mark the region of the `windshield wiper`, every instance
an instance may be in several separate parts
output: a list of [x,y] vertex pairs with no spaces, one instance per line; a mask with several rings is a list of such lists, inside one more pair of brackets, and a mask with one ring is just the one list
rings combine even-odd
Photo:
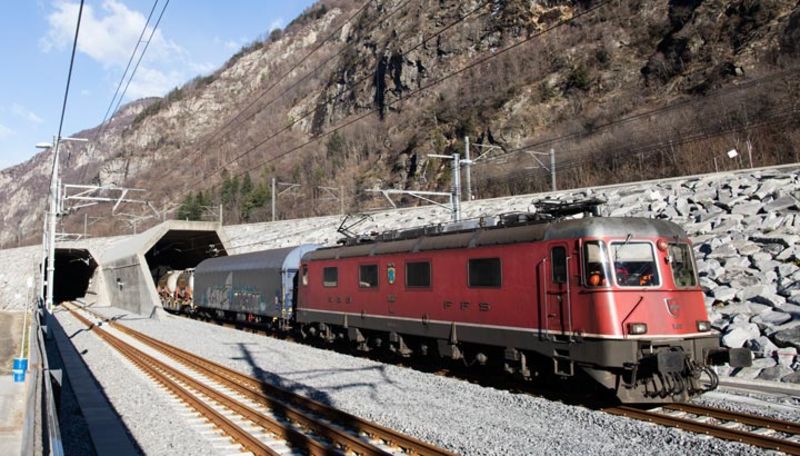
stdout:
[[618,260],[618,254],[619,250],[625,246],[631,239],[633,234],[629,233],[626,236],[625,240],[621,245],[617,244],[615,244],[615,252],[614,250],[615,256],[614,261],[617,262]]

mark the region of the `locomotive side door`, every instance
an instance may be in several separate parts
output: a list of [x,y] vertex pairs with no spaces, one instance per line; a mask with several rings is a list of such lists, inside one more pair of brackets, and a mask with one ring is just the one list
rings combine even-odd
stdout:
[[569,285],[569,264],[568,247],[566,243],[555,243],[548,246],[548,267],[545,279],[546,289],[546,302],[544,327],[552,334],[563,335],[571,331]]

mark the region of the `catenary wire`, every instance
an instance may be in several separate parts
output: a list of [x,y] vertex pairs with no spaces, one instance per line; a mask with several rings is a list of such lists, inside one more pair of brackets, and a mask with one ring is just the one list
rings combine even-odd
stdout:
[[129,78],[122,93],[117,101],[114,112],[117,112],[122,101],[131,83],[134,78],[140,64],[156,32],[166,10],[171,0],[166,0],[155,23],[153,28],[150,33],[143,49],[136,62]]
[[155,0],[140,34],[138,38],[125,69],[116,88],[115,92],[110,102],[101,124],[99,133],[95,135],[95,138],[102,136],[107,126],[107,120],[110,122],[109,116],[122,86],[124,82],[134,58],[139,48],[142,43],[142,39],[149,25],[159,0]]
[[[594,12],[613,1],[608,0],[602,2],[571,17],[533,34],[515,43],[498,50],[490,55],[479,58],[455,71],[445,75],[421,87],[410,92],[406,96],[387,103],[386,107],[408,100],[448,80],[517,48],[543,35]],[[303,143],[285,151],[279,153],[261,162],[256,166],[260,166],[280,159],[299,150],[308,145],[316,142],[377,112],[379,108],[374,108],[361,115],[327,131]],[[245,171],[236,175],[242,175],[248,171]]]
[[[710,130],[700,130],[688,135],[683,135],[680,139],[666,142],[662,140],[633,148],[619,148],[603,150],[596,152],[605,155],[613,155],[628,151],[628,155],[649,155],[667,148],[679,146],[699,141],[719,137],[734,132],[763,127],[784,120],[792,120],[800,111],[796,108],[776,112],[763,118],[759,121],[743,126],[734,126]],[[549,175],[549,171],[545,171],[538,168],[532,172],[510,177],[514,172],[473,179],[473,184],[479,185],[491,180],[504,179],[503,184],[510,184],[523,183],[535,177]],[[556,166],[556,170],[565,171],[582,167],[587,163],[589,157],[583,156],[560,162]]]
[[57,137],[56,147],[58,147],[58,141],[61,137],[68,99],[76,52],[81,21],[84,3],[84,0],[81,0],[78,13],[78,17],[74,37],[73,45],[71,53],[70,61],[61,112]]
[[[285,80],[289,75],[309,58],[323,47],[323,45],[331,39],[349,23],[359,15],[366,11],[367,7],[375,0],[369,0],[345,21],[340,24],[337,28],[330,33],[313,48],[281,75],[275,79],[275,81],[266,88],[235,115],[209,135],[205,137],[219,136],[220,140],[225,129],[239,119],[245,112],[259,101],[274,88]],[[267,107],[284,95],[301,81],[308,77],[330,60],[341,54],[346,47],[344,47],[339,52],[311,70],[306,75],[284,91],[278,96],[273,98],[260,109]],[[243,120],[253,117],[249,116]],[[406,3],[409,0],[406,0],[402,3]]]
[[[284,132],[289,130],[295,125],[315,112],[316,108],[307,111],[302,115],[274,133],[268,136],[259,142],[217,168],[206,176],[212,176],[220,172],[229,166],[260,147]],[[425,38],[402,55],[406,55],[422,46],[429,41],[437,37],[457,24],[462,22],[476,12],[486,6],[489,2],[481,2],[479,6],[471,10],[460,18],[444,27],[433,34]],[[315,139],[299,147],[302,147],[332,133],[340,128],[338,128],[322,134]],[[357,121],[374,113],[377,109],[371,109],[366,114],[354,120]],[[430,85],[411,93],[409,96],[413,96],[425,89],[430,88]],[[366,77],[354,82],[353,87],[370,78]],[[327,100],[329,101],[338,98],[342,94],[338,93]],[[197,187],[197,185],[188,186],[189,191]],[[247,171],[236,174],[236,176],[243,176]],[[437,84],[444,80],[444,79],[437,81]],[[466,69],[461,70],[466,72]],[[341,127],[347,126],[348,124]]]
[[[223,131],[239,119],[238,125],[252,118],[264,109],[288,93],[301,82],[314,74],[321,68],[347,50],[348,46],[343,46],[339,51],[310,70],[302,77],[264,105],[253,111],[245,117],[240,119],[243,114],[281,82],[312,55],[318,51],[328,41],[339,33],[343,28],[360,14],[366,11],[366,8],[375,0],[369,0],[353,14],[322,40],[310,51],[266,88],[255,98],[221,126],[214,129],[211,133],[204,135],[202,139],[195,141],[194,144],[213,144],[223,139],[231,131]],[[403,6],[410,0],[404,0],[399,7],[395,8],[384,20],[396,13]],[[159,175],[159,179],[168,176],[169,170]]]
[[610,127],[634,121],[643,118],[691,105],[708,103],[708,98],[716,98],[732,92],[736,92],[761,84],[792,75],[800,71],[800,67],[792,67],[787,69],[764,76],[760,78],[755,78],[725,89],[718,90],[700,99],[686,99],[644,112],[624,117],[593,127],[591,131],[585,132],[579,132],[562,135],[538,141],[519,147],[507,150],[507,153],[529,150],[584,136],[590,136]]

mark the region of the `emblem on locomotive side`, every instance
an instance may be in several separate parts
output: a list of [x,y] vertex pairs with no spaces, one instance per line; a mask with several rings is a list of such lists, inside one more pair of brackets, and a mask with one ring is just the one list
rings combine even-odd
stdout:
[[387,266],[387,280],[390,285],[394,284],[396,279],[396,271],[395,267],[393,263],[389,263]]
[[678,318],[676,317],[678,317],[680,313],[681,305],[678,303],[669,298],[665,298],[664,300],[667,310],[671,316]]

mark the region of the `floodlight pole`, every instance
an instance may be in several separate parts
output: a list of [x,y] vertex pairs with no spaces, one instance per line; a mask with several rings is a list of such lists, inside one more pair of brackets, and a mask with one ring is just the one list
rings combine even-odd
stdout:
[[45,305],[47,310],[51,312],[53,305],[54,279],[55,265],[55,237],[57,217],[58,195],[58,175],[59,153],[59,146],[60,142],[58,137],[54,136],[53,140],[54,154],[53,168],[51,177],[50,196],[50,210],[48,216],[48,245],[47,278],[46,301]]
[[48,235],[47,276],[46,281],[47,285],[46,302],[45,304],[48,311],[52,311],[53,303],[54,282],[55,264],[55,247],[57,219],[60,205],[59,198],[60,194],[59,187],[59,146],[62,141],[71,141],[86,142],[89,140],[82,138],[62,138],[54,135],[53,142],[54,159],[51,178],[50,195],[50,210],[48,216]]
[[460,205],[461,195],[461,171],[460,169],[463,164],[459,153],[454,153],[450,156],[437,154],[428,154],[427,157],[446,159],[452,159],[452,187],[451,194],[452,210],[451,208],[453,222],[459,222],[461,219],[461,209]]
[[275,177],[273,177],[271,182],[272,186],[271,195],[271,203],[272,221],[275,222],[276,220],[276,210],[277,186],[277,182]]
[[46,283],[46,260],[49,252],[47,232],[48,224],[48,213],[46,210],[43,217],[42,238],[42,247],[40,267],[39,305],[45,303]]
[[470,141],[469,136],[464,136],[465,150],[465,154],[463,163],[466,169],[465,181],[466,191],[466,196],[468,201],[472,201],[472,189],[471,168],[472,162],[470,159]]

